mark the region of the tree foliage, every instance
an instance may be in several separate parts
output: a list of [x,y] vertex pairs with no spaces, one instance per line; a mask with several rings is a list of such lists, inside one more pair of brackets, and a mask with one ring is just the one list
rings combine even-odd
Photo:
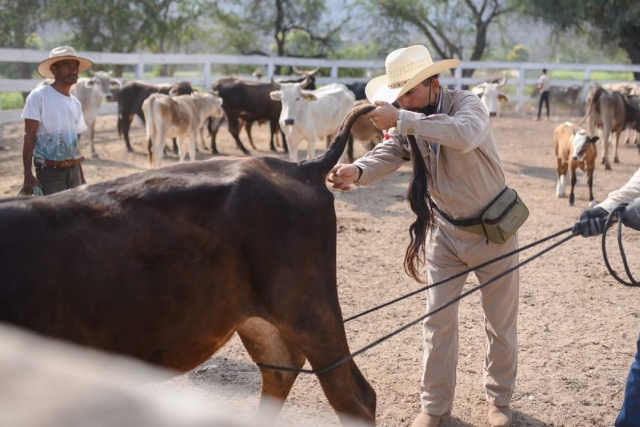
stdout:
[[[559,32],[565,32],[570,29],[581,33],[589,33],[600,46],[616,46],[625,50],[631,62],[635,64],[640,64],[640,3],[636,0],[565,0],[561,2],[554,0],[538,0],[534,2],[527,0],[510,0],[511,6],[517,7],[522,14],[542,20],[552,25]],[[635,78],[640,80],[640,73],[636,73]]]
[[[0,47],[21,48],[32,48],[37,47],[37,38],[33,38],[33,34],[42,20],[41,13],[44,8],[44,0],[0,0]],[[29,79],[35,66],[25,63],[19,63],[13,64],[8,68],[15,68],[15,72],[19,78]]]
[[321,58],[326,57],[340,45],[339,33],[342,27],[348,20],[348,16],[339,23],[329,23],[322,19],[326,14],[325,0],[229,0],[217,6],[214,15],[217,27],[223,35],[221,49],[232,48],[239,53],[246,55],[261,55],[296,56]]
[[[510,13],[513,9],[505,6],[503,1],[497,0],[436,0],[432,1],[400,0],[361,0],[374,22],[380,22],[380,30],[377,34],[378,40],[382,43],[404,46],[407,40],[424,44],[430,48],[435,59],[455,58],[474,61],[481,60],[488,47],[488,28],[503,15]],[[471,76],[474,70],[466,69],[462,75]],[[414,40],[417,33],[423,40]]]

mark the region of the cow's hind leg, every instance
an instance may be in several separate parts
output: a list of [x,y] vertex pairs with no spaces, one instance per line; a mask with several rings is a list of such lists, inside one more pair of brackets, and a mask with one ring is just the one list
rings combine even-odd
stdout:
[[[270,365],[300,368],[304,365],[305,358],[301,351],[290,342],[284,339],[277,328],[270,323],[260,318],[255,317],[249,319],[240,326],[237,331],[247,351],[254,362]],[[256,417],[261,420],[274,420],[280,412],[297,376],[297,373],[267,369],[261,369],[262,384],[261,389],[261,396]]]
[[618,150],[619,143],[620,139],[621,132],[619,130],[616,134],[615,144],[614,149],[614,163],[619,163]]
[[[282,309],[278,309],[275,322],[284,337],[289,337],[309,361],[314,370],[322,369],[350,355],[337,294],[329,290],[321,292],[317,289],[327,288],[316,278],[308,278],[301,274],[300,279],[306,281],[310,289],[316,290],[316,297],[297,301],[293,304],[284,300]],[[329,402],[337,413],[343,424],[347,423],[349,418],[355,418],[371,424],[375,423],[376,393],[361,373],[353,360],[349,360],[326,372],[318,375],[318,379]]]

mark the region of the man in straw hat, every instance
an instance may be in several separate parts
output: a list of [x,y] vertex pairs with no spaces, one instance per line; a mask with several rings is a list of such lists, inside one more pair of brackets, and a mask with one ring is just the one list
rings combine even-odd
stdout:
[[[38,65],[37,71],[43,77],[56,80],[51,84],[40,86],[32,91],[27,98],[22,116],[25,121],[25,131],[23,151],[24,177],[23,187],[26,194],[32,194],[34,186],[40,187],[45,195],[51,194],[81,185],[85,182],[80,162],[84,159],[79,155],[78,134],[87,129],[83,116],[81,102],[70,93],[70,87],[78,81],[78,74],[93,66],[89,59],[78,57],[74,49],[68,46],[62,46],[53,49],[49,54],[49,58]],[[37,174],[33,176],[31,164],[32,160]]]
[[[426,47],[417,45],[390,52],[385,61],[386,74],[370,81],[366,88],[367,98],[378,107],[367,116],[380,129],[389,131],[386,140],[353,164],[337,164],[328,178],[335,188],[347,191],[354,185],[368,186],[382,179],[411,159],[411,150],[408,136],[413,135],[428,172],[427,185],[421,197],[429,201],[430,218],[425,244],[426,283],[434,284],[518,248],[517,235],[503,244],[490,242],[482,229],[482,225],[470,225],[470,219],[476,219],[506,186],[503,170],[487,113],[477,95],[467,91],[443,89],[437,74],[458,66],[460,61],[450,59],[434,63]],[[517,358],[518,269],[482,289],[482,304],[485,316],[485,330],[487,339],[484,375],[489,421],[492,426],[507,426],[511,424],[512,414],[509,406],[515,385]],[[413,427],[441,426],[447,424],[453,406],[458,348],[457,304],[426,318],[423,325],[424,339],[423,373],[420,392],[422,411],[414,420]],[[461,295],[467,274],[427,290],[427,313]],[[475,271],[478,280],[483,283],[517,264],[518,256],[514,255]],[[419,270],[408,268],[405,259],[405,268],[414,278],[420,278]],[[391,105],[395,100],[401,106],[400,110]],[[417,237],[412,227],[412,238]]]

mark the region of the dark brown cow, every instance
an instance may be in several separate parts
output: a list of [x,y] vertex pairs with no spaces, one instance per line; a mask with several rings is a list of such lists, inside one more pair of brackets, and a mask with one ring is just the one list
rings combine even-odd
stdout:
[[[228,77],[217,80],[212,86],[212,91],[223,99],[223,107],[228,122],[229,130],[236,142],[238,148],[245,154],[249,154],[239,138],[240,130],[244,124],[251,146],[255,149],[251,134],[251,129],[254,122],[264,123],[269,121],[270,127],[270,151],[277,151],[274,142],[279,131],[283,141],[284,152],[288,152],[285,136],[278,123],[279,118],[282,107],[281,103],[270,98],[269,92],[280,89],[280,83],[286,83],[307,81],[306,89],[312,90],[316,88],[314,75],[319,69],[307,72],[298,70],[294,66],[293,71],[303,77],[275,82],[272,78],[269,84],[243,80],[235,77]],[[211,145],[213,154],[219,154],[216,145],[216,137],[223,120],[214,121],[209,121],[209,131],[211,135]]]
[[[336,272],[336,219],[333,196],[324,181],[344,150],[352,125],[358,116],[374,109],[370,104],[349,113],[333,145],[321,158],[295,163],[269,157],[217,159],[165,167],[43,197],[13,198],[0,201],[0,321],[16,324],[45,335],[135,357],[148,362],[183,371],[196,367],[217,351],[237,331],[254,362],[300,368],[307,358],[314,369],[322,368],[350,354],[337,293]],[[361,374],[353,359],[317,377],[330,403],[337,412],[375,423],[375,392]],[[262,369],[261,410],[270,396],[283,403],[295,380],[297,373]]]
[[130,81],[120,88],[118,95],[118,123],[117,121],[118,135],[123,136],[128,151],[132,152],[129,136],[130,126],[135,114],[144,122],[145,121],[142,106],[143,102],[153,93],[160,93],[170,95],[185,95],[193,93],[193,88],[189,82],[180,82],[172,84],[166,84],[154,85],[140,81]]

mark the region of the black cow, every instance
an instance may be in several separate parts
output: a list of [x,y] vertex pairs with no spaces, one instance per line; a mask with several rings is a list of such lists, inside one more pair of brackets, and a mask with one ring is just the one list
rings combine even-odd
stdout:
[[[270,150],[277,151],[274,142],[279,130],[283,141],[284,152],[288,152],[285,137],[279,127],[278,121],[282,106],[280,102],[274,101],[268,96],[271,91],[280,89],[280,83],[298,83],[304,81],[308,76],[306,89],[311,90],[316,89],[314,73],[318,72],[318,68],[308,72],[301,71],[294,67],[292,71],[303,76],[297,78],[280,80],[276,82],[272,80],[268,83],[257,83],[253,81],[246,81],[233,77],[223,78],[213,83],[211,90],[223,99],[223,108],[228,121],[229,130],[236,141],[237,147],[245,153],[250,154],[240,140],[239,135],[240,130],[244,124],[251,147],[256,149],[251,136],[251,129],[253,124],[256,120],[261,124],[267,121],[270,123]],[[211,137],[212,153],[218,154],[216,143],[216,135],[224,119],[216,120],[211,119],[209,123],[209,130]]]
[[362,100],[367,99],[365,91],[366,83],[362,82],[353,82],[355,83],[348,84],[346,85],[349,90],[355,94],[356,100]]
[[171,84],[166,84],[154,85],[140,81],[133,81],[127,83],[120,88],[118,95],[118,121],[117,126],[119,135],[124,137],[125,143],[128,151],[133,152],[130,142],[129,137],[130,126],[134,116],[137,115],[144,123],[145,119],[142,110],[142,104],[152,93],[160,93],[167,94],[172,96],[190,94],[194,91],[190,82],[183,81]]

